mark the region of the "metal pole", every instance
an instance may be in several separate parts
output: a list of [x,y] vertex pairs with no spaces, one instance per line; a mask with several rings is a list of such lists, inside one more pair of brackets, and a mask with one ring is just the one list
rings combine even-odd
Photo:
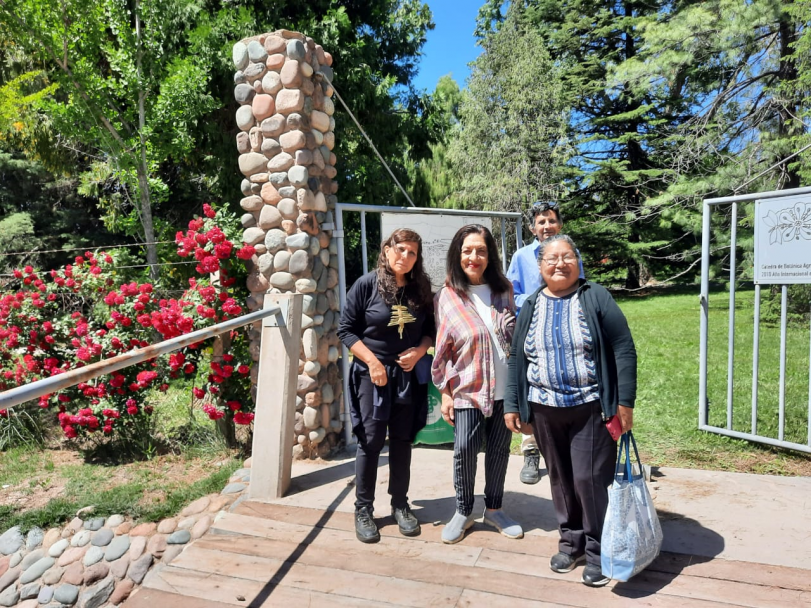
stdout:
[[368,271],[368,254],[367,250],[366,227],[366,212],[362,211],[360,215],[361,221],[361,235],[362,257],[362,266],[363,272],[365,275]]
[[700,302],[700,343],[699,396],[699,426],[703,428],[707,423],[708,409],[707,390],[708,327],[708,311],[710,256],[711,222],[711,206],[705,202],[703,211],[701,283]]
[[794,196],[811,193],[811,187],[800,188],[763,192],[705,199],[704,204],[716,204],[748,201],[760,199],[783,197]]
[[[336,229],[332,235],[337,238],[339,273],[339,296],[340,310],[343,311],[346,305],[346,272],[344,242],[343,217],[343,207],[339,202],[335,209]],[[343,378],[343,401],[344,405],[341,417],[344,427],[344,432],[346,445],[350,445],[354,443],[351,425],[351,420],[348,409],[347,404],[349,392],[349,352],[345,345],[341,344],[342,353],[341,366]]]
[[522,231],[522,218],[520,215],[516,219],[516,250],[521,248],[523,246]]
[[778,440],[783,441],[784,437],[785,415],[785,385],[786,363],[787,313],[787,302],[788,286],[783,284],[781,296],[781,320],[780,343],[780,362],[779,385],[779,419]]
[[752,391],[751,432],[753,435],[757,435],[757,420],[758,400],[759,378],[759,337],[760,315],[761,291],[761,287],[758,283],[755,288],[754,317],[753,356]]
[[205,328],[152,345],[130,351],[126,353],[54,376],[8,390],[0,393],[0,408],[6,409],[47,394],[56,392],[94,378],[114,372],[132,365],[153,359],[215,336],[261,320],[273,315],[281,315],[281,310],[279,306],[261,310],[228,320],[213,326]]
[[809,362],[809,392],[808,415],[808,444],[811,448],[811,342],[810,340],[809,355],[810,355]]
[[506,274],[508,269],[505,228],[506,226],[505,218],[502,217],[500,221],[501,227],[501,237],[502,259],[503,272]]
[[734,377],[734,356],[735,334],[735,297],[736,263],[737,219],[737,203],[733,203],[731,211],[731,226],[730,275],[729,313],[728,346],[728,375],[727,398],[727,428],[731,430],[733,426]]

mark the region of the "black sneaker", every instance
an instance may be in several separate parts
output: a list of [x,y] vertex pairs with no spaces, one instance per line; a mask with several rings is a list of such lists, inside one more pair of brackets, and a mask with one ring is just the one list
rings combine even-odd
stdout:
[[575,556],[561,552],[559,552],[552,557],[550,561],[550,567],[552,571],[559,573],[567,573],[573,570],[577,565],[585,560],[585,555]]
[[586,586],[593,587],[600,587],[606,585],[611,579],[602,573],[601,566],[593,564],[587,564],[584,569],[582,575],[582,581]]
[[373,518],[371,507],[359,507],[355,513],[355,522],[356,536],[361,542],[368,543],[378,542],[380,539],[380,535]]
[[398,525],[400,533],[405,536],[416,536],[420,534],[421,530],[420,523],[407,504],[405,507],[401,508],[392,507],[392,514]]
[[520,474],[520,481],[530,485],[538,483],[541,477],[539,472],[540,460],[540,453],[538,449],[533,449],[524,452],[524,464]]

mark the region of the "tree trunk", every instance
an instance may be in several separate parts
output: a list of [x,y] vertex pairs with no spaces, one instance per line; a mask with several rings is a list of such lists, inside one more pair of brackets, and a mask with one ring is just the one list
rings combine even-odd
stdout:
[[140,217],[144,232],[147,259],[150,269],[150,276],[153,281],[157,281],[159,277],[159,272],[156,241],[151,210],[151,199],[148,179],[149,173],[146,155],[145,126],[145,94],[141,77],[142,36],[139,5],[136,1],[134,13],[138,48],[137,53],[137,69],[139,85],[138,102],[139,136],[139,156],[137,170],[139,189]]
[[[791,138],[802,133],[803,127],[796,121],[799,114],[800,101],[796,95],[796,82],[798,78],[798,72],[793,53],[793,46],[797,39],[797,30],[789,15],[783,10],[779,25],[780,59],[779,71],[780,75],[780,82],[786,91],[794,93],[782,102],[779,112],[779,123],[778,130],[781,137],[786,138]],[[800,188],[800,174],[789,167],[792,161],[781,163],[782,183],[782,188]]]
[[148,177],[148,172],[145,159],[145,152],[142,147],[142,159],[138,164],[137,170],[139,191],[140,217],[144,233],[147,261],[150,267],[150,277],[155,282],[159,277],[159,272],[156,241],[151,210],[151,204]]

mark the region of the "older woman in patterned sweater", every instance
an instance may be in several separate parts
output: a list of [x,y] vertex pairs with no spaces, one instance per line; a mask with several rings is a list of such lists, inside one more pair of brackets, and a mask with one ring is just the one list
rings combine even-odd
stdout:
[[538,255],[542,286],[523,304],[516,326],[509,363],[509,378],[504,404],[506,426],[517,433],[521,422],[531,422],[547,466],[559,528],[559,552],[551,558],[550,567],[554,572],[567,573],[586,560],[581,582],[589,586],[603,586],[610,580],[601,573],[600,541],[608,500],[607,489],[613,478],[617,447],[606,425],[617,415],[624,433],[633,426],[633,409],[636,395],[637,361],[635,346],[624,315],[605,288],[579,278],[579,253],[569,236],[558,235],[541,242]]

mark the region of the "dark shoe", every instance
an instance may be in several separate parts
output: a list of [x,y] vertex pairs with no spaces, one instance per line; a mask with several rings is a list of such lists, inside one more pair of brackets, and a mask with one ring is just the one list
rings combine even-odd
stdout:
[[593,564],[587,564],[584,569],[582,575],[582,581],[586,586],[593,587],[600,587],[606,585],[611,579],[602,573],[601,566]]
[[361,507],[356,510],[355,515],[355,524],[356,536],[361,542],[368,543],[378,542],[381,538],[377,527],[374,521],[371,508],[367,507]]
[[540,453],[538,449],[534,449],[524,452],[524,464],[520,474],[520,481],[530,485],[538,483],[541,477],[539,472],[540,460]]
[[420,524],[408,505],[404,506],[406,507],[400,508],[392,507],[392,514],[398,525],[400,533],[405,536],[415,536],[419,535],[421,531]]
[[550,559],[550,569],[558,573],[566,573],[572,571],[577,565],[585,560],[585,555],[575,556],[561,552],[559,552]]

